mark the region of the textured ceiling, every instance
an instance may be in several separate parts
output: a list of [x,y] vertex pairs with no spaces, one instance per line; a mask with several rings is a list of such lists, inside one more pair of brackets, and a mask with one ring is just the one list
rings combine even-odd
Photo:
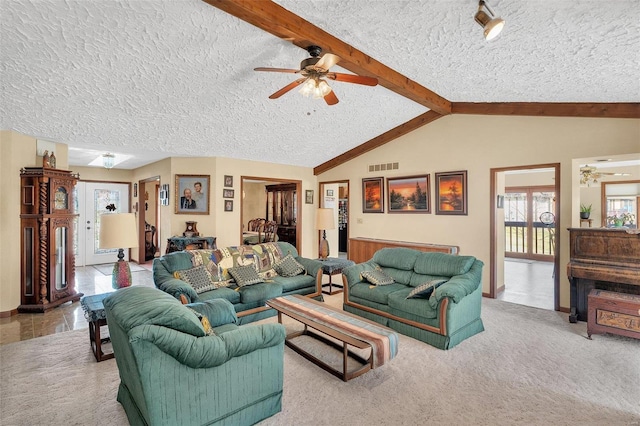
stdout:
[[[87,165],[97,153],[108,151],[132,156],[117,167],[132,168],[170,156],[219,156],[314,167],[429,110],[380,86],[376,88],[331,82],[341,103],[330,107],[321,100],[306,99],[294,90],[275,101],[267,97],[296,78],[293,74],[259,73],[252,71],[257,66],[295,68],[308,53],[198,0],[144,1],[0,0],[0,32],[1,80],[0,127],[70,145],[70,165]],[[453,102],[640,102],[640,2],[636,0],[596,1],[592,0],[528,2],[501,0],[490,1],[490,7],[507,21],[502,35],[487,43],[473,17],[478,3],[472,0],[406,1],[280,1],[281,5],[379,61]]]

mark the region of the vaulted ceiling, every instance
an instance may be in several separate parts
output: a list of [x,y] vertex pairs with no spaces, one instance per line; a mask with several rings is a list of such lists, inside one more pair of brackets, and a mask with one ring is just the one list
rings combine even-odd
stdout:
[[[312,167],[387,140],[450,113],[600,116],[640,117],[640,4],[637,0],[528,2],[497,0],[489,2],[491,9],[506,20],[504,32],[487,43],[473,17],[478,3],[472,0],[404,1],[281,1],[151,0],[143,1],[27,0],[0,1],[0,41],[1,75],[0,127],[70,145],[70,165],[85,165],[105,151],[131,157],[116,167],[132,168],[171,156],[213,156],[239,158]],[[340,101],[335,107],[300,95],[295,89],[275,101],[267,97],[296,78],[296,74],[256,73],[254,67],[297,68],[309,44],[316,44],[344,59],[331,70],[378,77],[381,85],[372,87],[330,81]]]

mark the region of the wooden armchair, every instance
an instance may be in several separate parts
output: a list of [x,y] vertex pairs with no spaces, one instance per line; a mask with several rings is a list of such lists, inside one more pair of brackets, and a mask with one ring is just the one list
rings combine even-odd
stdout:
[[277,223],[274,221],[266,221],[258,232],[258,241],[262,243],[267,242],[275,242],[277,239]]
[[262,226],[266,221],[266,219],[260,218],[256,218],[251,220],[248,222],[248,228],[247,230],[251,232],[259,232],[259,231]]

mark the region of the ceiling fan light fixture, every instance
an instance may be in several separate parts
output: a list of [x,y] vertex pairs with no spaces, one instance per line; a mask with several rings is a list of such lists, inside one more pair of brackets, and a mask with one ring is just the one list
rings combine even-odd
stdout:
[[[496,17],[484,0],[479,0],[478,10],[474,17],[475,21],[484,28],[484,36],[487,41],[491,40],[498,36],[504,27],[505,22],[501,17]],[[486,7],[486,11],[482,9]]]
[[299,93],[301,93],[303,96],[308,97],[312,95],[316,88],[316,83],[314,79],[309,78],[303,83]]

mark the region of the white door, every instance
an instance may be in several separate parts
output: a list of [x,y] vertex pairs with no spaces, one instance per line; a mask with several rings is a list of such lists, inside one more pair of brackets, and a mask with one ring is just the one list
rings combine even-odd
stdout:
[[[116,207],[115,213],[129,213],[129,184],[118,184],[94,182],[79,182],[77,186],[78,192],[78,211],[79,215],[78,238],[78,255],[76,262],[77,266],[111,263],[117,262],[117,249],[104,250],[99,248],[100,215],[110,212],[105,208],[112,204]],[[128,260],[128,250],[125,250],[125,260]]]

